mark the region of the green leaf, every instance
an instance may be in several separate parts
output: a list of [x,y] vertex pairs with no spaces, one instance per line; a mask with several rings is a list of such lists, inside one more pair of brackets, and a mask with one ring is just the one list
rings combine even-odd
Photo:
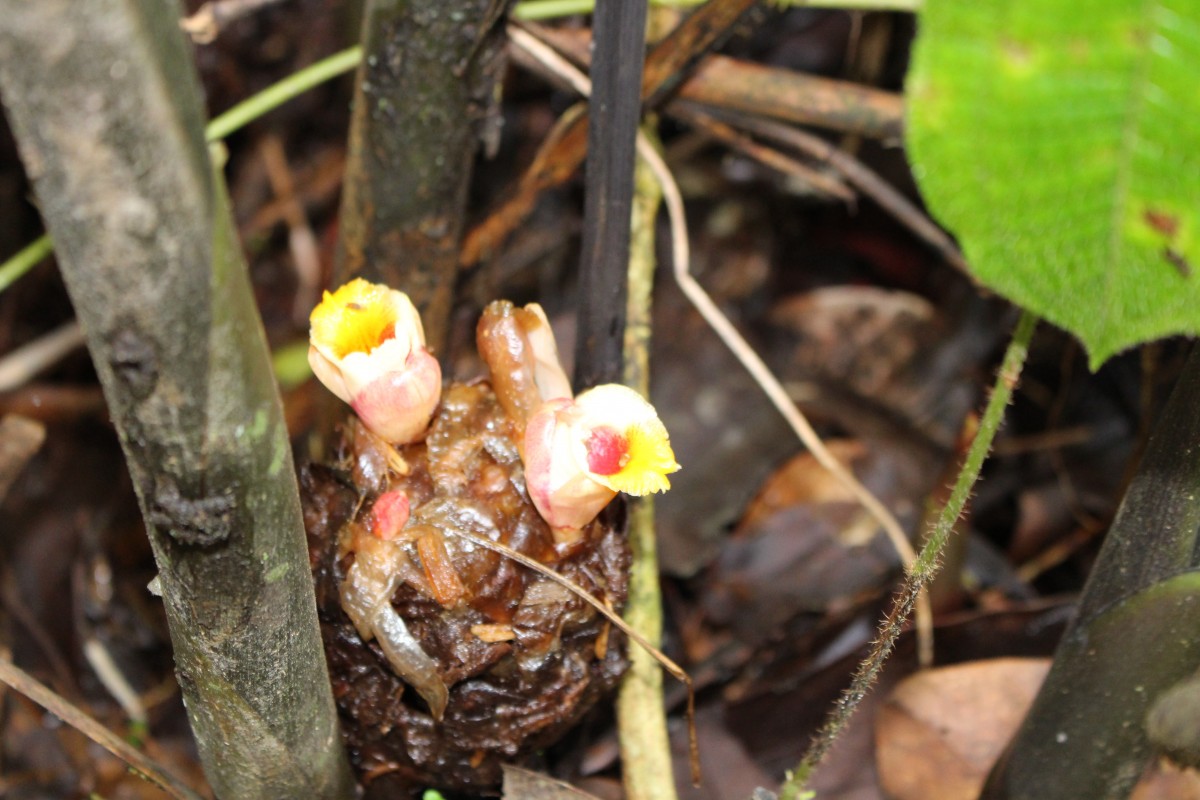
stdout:
[[1093,369],[1122,348],[1174,333],[1200,333],[1200,89],[1200,12],[1194,0],[1097,0],[1084,4],[1068,0],[926,0],[909,81],[908,147],[914,171],[930,209],[959,239],[977,277],[990,288],[1075,334],[1086,345]]

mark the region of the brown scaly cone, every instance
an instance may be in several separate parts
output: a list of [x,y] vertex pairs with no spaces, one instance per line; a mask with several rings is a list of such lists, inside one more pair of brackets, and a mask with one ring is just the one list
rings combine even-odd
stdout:
[[[391,450],[352,418],[347,424],[336,466],[311,466],[302,472],[305,519],[323,637],[346,742],[368,796],[392,797],[424,787],[483,790],[500,785],[500,764],[516,762],[553,742],[577,722],[597,700],[616,685],[626,665],[616,630],[588,604],[551,580],[452,533],[461,529],[504,544],[540,561],[619,610],[626,598],[629,563],[621,502],[613,503],[572,546],[555,548],[554,536],[528,498],[514,424],[502,409],[489,383],[448,384],[425,440]],[[371,508],[380,494],[397,490],[407,494],[412,515],[394,551],[399,580],[390,602],[437,671],[432,682],[449,687],[443,717],[437,722],[424,698],[396,674],[376,639],[365,644],[342,606],[342,587],[359,551],[368,552],[373,545]],[[447,559],[459,581],[457,588],[444,565]]]

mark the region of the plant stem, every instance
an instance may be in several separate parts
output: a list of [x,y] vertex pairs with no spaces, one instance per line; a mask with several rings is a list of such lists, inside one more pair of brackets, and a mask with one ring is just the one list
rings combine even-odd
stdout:
[[43,0],[8,6],[0,17],[0,87],[19,148],[32,169],[36,193],[123,448],[155,558],[180,686],[206,775],[216,795],[226,800],[290,797],[345,799],[355,791],[340,738],[320,637],[296,481],[281,406],[243,255],[219,172],[213,169],[205,142],[199,83],[179,26],[177,5],[149,0]]
[[[622,758],[622,778],[628,800],[672,800],[676,797],[663,696],[662,671],[652,657],[640,648],[630,648],[630,670],[623,679],[617,703],[618,732]],[[635,173],[624,355],[624,383],[648,397],[652,290],[655,267],[655,222],[661,202],[661,192],[651,170],[639,161]],[[662,613],[652,498],[630,499],[629,539],[632,556],[628,600],[624,614],[626,621],[657,647],[661,641]]]
[[[514,11],[514,18],[526,21],[546,20],[566,16],[593,13],[596,0],[528,0],[517,5]],[[782,0],[782,5],[810,8],[839,9],[866,11],[898,11],[915,13],[921,8],[922,0]],[[650,0],[650,5],[681,8],[701,5],[707,0]]]
[[861,701],[873,685],[898,638],[922,588],[937,572],[939,555],[964,507],[1002,421],[1004,413],[1020,375],[1038,318],[1030,311],[1022,311],[1012,338],[1006,351],[988,402],[949,499],[934,522],[925,545],[910,569],[906,580],[881,628],[869,654],[853,676],[850,686],[839,700],[807,752],[781,789],[780,800],[797,800],[816,767],[850,720]]
[[[361,47],[355,46],[309,66],[237,104],[210,121],[205,129],[206,141],[213,142],[221,140],[275,108],[322,83],[353,69],[361,59]],[[48,234],[44,234],[0,265],[0,293],[53,252],[53,244]]]
[[585,175],[585,201],[577,305],[577,328],[574,383],[576,391],[621,379],[629,263],[630,219],[632,201],[636,135],[640,123],[642,66],[645,48],[646,5],[643,0],[610,0],[596,13],[592,74],[591,119],[588,127]]
[[7,288],[53,252],[53,244],[48,233],[43,235],[25,247],[6,261],[0,267],[0,292]]
[[503,46],[505,3],[500,0],[369,0],[364,11],[363,42],[365,57],[360,65],[353,104],[346,169],[339,220],[341,234],[334,274],[335,285],[356,276],[405,290],[420,312],[429,348],[444,356],[470,178],[480,139],[487,149],[498,143],[494,118]]
[[328,80],[353,70],[362,60],[362,47],[354,46],[319,61],[303,69],[239,103],[216,117],[208,124],[205,131],[206,139],[211,142],[220,140],[279,106]]

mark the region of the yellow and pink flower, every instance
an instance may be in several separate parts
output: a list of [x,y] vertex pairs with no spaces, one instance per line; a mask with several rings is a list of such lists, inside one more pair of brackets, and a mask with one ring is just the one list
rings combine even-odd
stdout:
[[419,314],[406,294],[359,278],[352,280],[334,292],[327,292],[310,317],[309,364],[322,383],[341,399],[350,404],[368,429],[390,443],[402,444],[417,440],[425,433],[441,395],[441,372],[437,361],[427,349]]
[[665,428],[653,406],[632,389],[614,383],[591,388],[574,399],[562,398],[547,400],[532,416],[525,431],[523,453],[528,492],[542,517],[548,522],[560,544],[578,540],[581,530],[620,492],[637,496],[666,491],[670,485],[667,475],[679,469]]

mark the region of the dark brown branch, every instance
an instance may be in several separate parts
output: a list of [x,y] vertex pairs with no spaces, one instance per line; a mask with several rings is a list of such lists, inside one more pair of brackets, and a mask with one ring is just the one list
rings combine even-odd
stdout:
[[[724,110],[887,140],[897,140],[902,136],[904,107],[902,95],[846,81],[836,80],[754,63],[710,53],[701,60],[679,88],[676,98]],[[538,27],[537,35],[586,72],[591,57],[591,36],[586,29]]]
[[647,3],[642,0],[609,0],[598,5],[595,12],[596,48],[592,77],[593,89],[589,108],[591,117],[588,131],[585,206],[579,286],[574,388],[581,390],[597,384],[621,380],[626,310],[626,296],[636,137],[641,115],[641,89]]
[[[526,217],[541,192],[565,182],[582,163],[586,152],[586,115],[581,115],[555,131],[555,135],[545,143],[532,164],[523,175],[515,193],[468,234],[462,248],[461,263],[469,266],[490,255]],[[687,18],[669,35],[654,46],[646,59],[642,84],[643,110],[652,110],[669,96],[668,90],[684,79],[691,64],[730,35],[734,26],[758,5],[758,0],[711,0]]]

